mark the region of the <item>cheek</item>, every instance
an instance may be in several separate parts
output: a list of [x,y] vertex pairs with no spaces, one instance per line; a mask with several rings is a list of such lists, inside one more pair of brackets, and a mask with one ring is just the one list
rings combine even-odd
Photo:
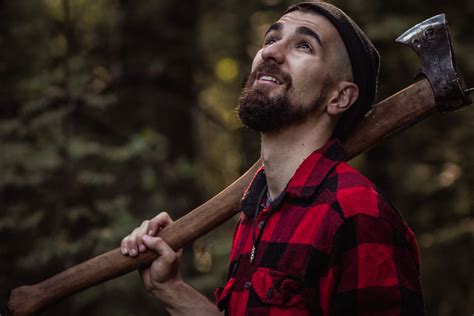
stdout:
[[318,73],[317,70],[312,67],[302,67],[296,71],[293,77],[293,86],[295,90],[297,90],[299,96],[303,99],[311,99],[319,95],[320,87],[322,81],[321,77],[321,73]]
[[256,68],[257,66],[261,64],[262,60],[263,60],[261,55],[262,49],[260,49],[255,56],[252,63],[251,72],[253,72]]
[[315,69],[311,67],[302,67],[294,74],[296,74],[293,78],[295,84],[303,91],[308,94],[315,93],[319,88],[320,78],[321,74]]
[[321,71],[317,71],[319,70],[315,68],[317,67],[304,67],[300,70],[301,76],[303,79],[303,83],[307,85],[307,86],[316,87],[322,75]]

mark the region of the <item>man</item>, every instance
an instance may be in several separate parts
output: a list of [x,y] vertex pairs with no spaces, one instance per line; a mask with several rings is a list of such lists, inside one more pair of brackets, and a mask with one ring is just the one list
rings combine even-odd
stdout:
[[344,162],[344,153],[337,138],[343,138],[374,101],[378,68],[378,53],[362,31],[342,11],[327,3],[299,3],[289,9],[266,33],[263,46],[254,58],[251,74],[240,99],[239,115],[244,125],[261,132],[261,152],[263,164],[244,196],[241,206],[242,214],[235,232],[231,253],[228,280],[224,287],[216,291],[217,307],[182,280],[178,272],[179,252],[175,252],[160,238],[153,237],[160,228],[173,222],[165,212],[144,223],[122,241],[122,253],[134,256],[151,248],[160,254],[149,268],[140,273],[148,290],[161,301],[172,315],[220,314],[221,309],[232,315],[345,315],[349,314],[418,315],[423,314],[417,246],[413,234],[399,215],[377,190],[373,184]]

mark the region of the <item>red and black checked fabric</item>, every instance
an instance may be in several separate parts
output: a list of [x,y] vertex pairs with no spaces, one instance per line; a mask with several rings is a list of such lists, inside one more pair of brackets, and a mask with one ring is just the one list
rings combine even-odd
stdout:
[[[336,140],[332,140],[322,148],[311,154],[300,166],[282,194],[268,206],[262,206],[254,225],[254,217],[257,201],[267,185],[263,166],[257,173],[241,203],[242,214],[234,235],[230,258],[229,277],[225,286],[216,290],[217,306],[231,315],[423,315],[424,311],[419,272],[419,257],[415,237],[399,214],[386,200],[371,182],[343,161],[344,153],[341,144]],[[256,237],[263,228],[253,264],[250,260],[254,226]]]

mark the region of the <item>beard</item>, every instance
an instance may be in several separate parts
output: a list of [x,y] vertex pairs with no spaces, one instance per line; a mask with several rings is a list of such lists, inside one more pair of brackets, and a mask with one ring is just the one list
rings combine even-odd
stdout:
[[[327,91],[331,83],[329,77],[325,80],[319,97],[315,100],[311,106],[306,107],[301,104],[296,104],[290,100],[290,95],[293,91],[292,81],[289,75],[281,71],[276,63],[272,62],[268,63],[263,63],[251,73],[247,81],[239,99],[238,112],[239,117],[243,125],[258,132],[264,133],[278,131],[290,126],[302,123],[307,119],[309,115],[318,109],[326,97]],[[284,92],[276,96],[270,97],[267,87],[261,88],[253,85],[257,77],[258,72],[277,77],[282,81],[281,84],[286,84]]]

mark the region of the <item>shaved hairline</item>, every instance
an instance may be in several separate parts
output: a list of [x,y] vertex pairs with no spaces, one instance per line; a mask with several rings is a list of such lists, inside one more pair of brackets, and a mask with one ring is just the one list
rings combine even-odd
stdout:
[[335,55],[334,67],[336,68],[335,71],[340,75],[336,75],[337,79],[343,81],[347,81],[354,82],[353,76],[352,65],[346,47],[343,42],[339,34],[338,35],[339,40],[336,41],[337,48],[336,49],[337,51]]
[[295,7],[292,11],[287,11],[284,15],[289,14],[293,12],[298,12],[315,15],[323,18],[331,25],[332,25],[337,35],[337,40],[333,42],[335,44],[334,51],[334,58],[332,61],[332,67],[334,67],[331,72],[331,76],[334,81],[334,83],[338,81],[347,81],[354,82],[353,75],[352,66],[347,49],[338,31],[331,21],[323,15],[317,11],[305,8]]

